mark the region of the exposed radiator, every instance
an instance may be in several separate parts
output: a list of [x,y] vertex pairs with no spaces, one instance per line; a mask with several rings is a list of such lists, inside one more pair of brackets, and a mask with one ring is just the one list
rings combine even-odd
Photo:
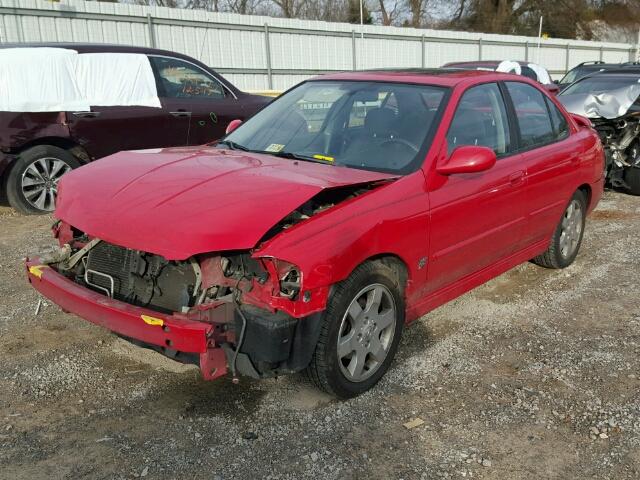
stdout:
[[185,307],[192,306],[195,298],[196,275],[190,262],[173,262],[156,255],[112,245],[105,242],[100,242],[90,250],[86,258],[84,282],[89,288],[114,298],[131,304],[169,312],[180,311]]
[[[99,242],[93,249],[89,251],[87,262],[87,277],[90,283],[109,290],[111,289],[111,283],[107,275],[113,277],[113,298],[121,300],[125,300],[133,288],[133,281],[131,263],[133,251],[103,242]],[[96,274],[91,271],[100,272],[100,274]]]

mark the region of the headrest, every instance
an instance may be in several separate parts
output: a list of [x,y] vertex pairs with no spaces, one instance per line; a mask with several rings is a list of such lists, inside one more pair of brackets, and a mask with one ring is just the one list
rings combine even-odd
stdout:
[[394,110],[387,108],[375,108],[368,111],[365,118],[364,126],[366,131],[374,135],[389,135],[397,118]]

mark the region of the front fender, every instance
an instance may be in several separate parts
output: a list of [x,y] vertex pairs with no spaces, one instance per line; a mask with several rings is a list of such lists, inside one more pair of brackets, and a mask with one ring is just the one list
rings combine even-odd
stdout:
[[273,257],[298,265],[302,273],[302,290],[314,290],[328,287],[346,278],[360,264],[370,258],[387,254],[397,256],[406,264],[408,276],[407,298],[419,293],[419,289],[426,279],[424,264],[428,250],[429,208],[423,173],[419,171],[384,185],[363,196],[332,208],[282,232],[259,247],[254,253],[253,257]]

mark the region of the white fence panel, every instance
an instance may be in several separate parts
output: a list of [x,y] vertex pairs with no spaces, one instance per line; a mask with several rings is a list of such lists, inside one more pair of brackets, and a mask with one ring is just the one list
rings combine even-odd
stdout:
[[404,67],[438,67],[447,62],[508,59],[538,61],[558,79],[569,68],[585,61],[623,62],[637,59],[637,46],[626,44],[553,39],[544,39],[538,53],[537,38],[505,35],[375,26],[365,26],[201,11],[75,0],[64,0],[54,3],[43,0],[0,0],[0,42],[52,42],[56,41],[110,43],[155,47],[185,53],[217,69],[235,84],[244,89],[285,89],[300,81],[320,73],[343,70]]

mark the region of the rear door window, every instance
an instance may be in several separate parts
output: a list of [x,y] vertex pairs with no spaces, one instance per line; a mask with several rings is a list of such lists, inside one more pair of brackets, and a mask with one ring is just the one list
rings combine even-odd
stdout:
[[554,103],[549,99],[545,97],[551,118],[556,140],[561,140],[565,138],[569,135],[569,126],[567,120]]
[[511,145],[507,114],[501,92],[497,84],[491,83],[473,87],[466,91],[461,98],[447,135],[448,149],[450,154],[456,147],[469,145],[484,146],[492,149],[499,156],[508,153]]
[[549,113],[544,96],[540,91],[533,87],[524,83],[518,82],[505,82],[508,91],[513,103],[515,110],[520,133],[520,145],[522,149],[527,149],[547,144],[556,140],[556,138]]
[[194,65],[179,59],[166,57],[150,56],[149,58],[154,68],[157,78],[158,88],[160,95],[166,98],[196,98],[221,99],[225,97],[224,88],[216,79],[198,67]]

